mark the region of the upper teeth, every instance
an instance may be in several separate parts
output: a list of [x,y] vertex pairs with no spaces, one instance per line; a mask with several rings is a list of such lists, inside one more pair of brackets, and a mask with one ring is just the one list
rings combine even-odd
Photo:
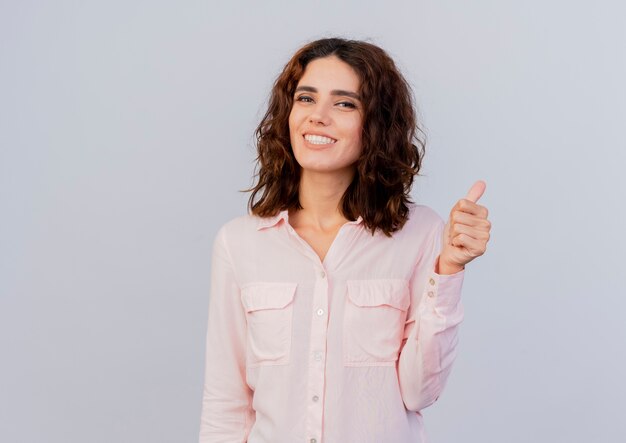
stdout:
[[305,137],[306,140],[314,144],[327,144],[336,142],[337,141],[333,139],[328,137],[317,135],[306,134]]

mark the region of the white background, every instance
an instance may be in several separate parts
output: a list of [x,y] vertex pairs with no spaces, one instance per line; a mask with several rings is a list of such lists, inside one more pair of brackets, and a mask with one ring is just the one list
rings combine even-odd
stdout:
[[25,442],[197,442],[203,378],[211,247],[216,230],[227,220],[246,213],[247,194],[238,191],[253,185],[254,157],[253,132],[262,115],[272,83],[293,52],[309,40],[331,36],[365,39],[386,48],[413,86],[428,142],[422,177],[417,178],[412,194],[417,203],[429,205],[444,217],[478,178],[488,184],[480,203],[488,207],[493,227],[487,253],[467,266],[463,295],[466,317],[461,329],[458,358],[443,396],[423,414],[432,443],[617,442],[626,436],[625,290],[624,286],[626,126],[626,8],[622,1],[513,1],[323,2],[5,1],[0,3],[0,442]]

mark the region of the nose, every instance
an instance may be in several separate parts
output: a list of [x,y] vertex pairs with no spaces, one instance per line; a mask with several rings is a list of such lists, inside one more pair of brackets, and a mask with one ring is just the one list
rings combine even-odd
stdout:
[[312,109],[309,118],[310,123],[315,124],[321,124],[326,126],[330,123],[330,119],[327,107],[323,103],[319,103],[314,107]]

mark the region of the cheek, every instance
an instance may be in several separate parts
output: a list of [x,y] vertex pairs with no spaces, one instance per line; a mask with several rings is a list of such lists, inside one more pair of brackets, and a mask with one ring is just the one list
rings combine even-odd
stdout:
[[300,119],[297,110],[292,110],[289,115],[288,119],[288,123],[290,131],[296,131],[300,123]]
[[355,126],[353,130],[354,138],[354,142],[356,146],[356,152],[357,150],[359,156],[361,155],[363,151],[362,136],[362,126],[359,121],[359,124]]
[[296,127],[295,120],[292,112],[289,116],[288,121],[288,125],[290,134],[290,138],[294,139],[292,138],[295,136],[296,132]]
[[353,123],[350,128],[350,131],[351,137],[355,142],[359,142],[360,143],[362,136],[362,126],[359,120],[358,122],[353,122]]
[[353,135],[354,138],[358,137],[362,130],[362,118],[359,114],[355,112],[356,113],[351,113],[350,118],[345,121],[346,126]]

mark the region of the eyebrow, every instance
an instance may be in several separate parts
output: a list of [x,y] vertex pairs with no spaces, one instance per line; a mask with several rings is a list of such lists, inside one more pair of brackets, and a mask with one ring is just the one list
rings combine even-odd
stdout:
[[[332,90],[329,94],[336,96],[345,96],[353,98],[358,100],[362,100],[359,94],[350,91],[342,90]],[[319,91],[315,87],[307,86],[302,85],[296,88],[295,92],[302,91],[317,93]]]

